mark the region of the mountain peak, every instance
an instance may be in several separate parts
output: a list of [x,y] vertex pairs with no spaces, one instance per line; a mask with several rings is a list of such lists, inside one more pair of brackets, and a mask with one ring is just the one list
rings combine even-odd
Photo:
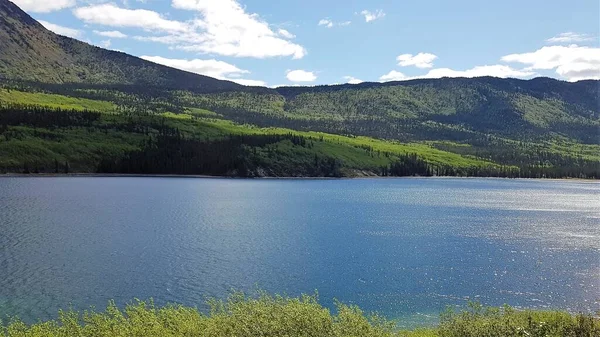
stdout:
[[238,84],[164,66],[123,53],[104,49],[67,37],[58,35],[48,30],[13,3],[7,0],[0,0],[0,61],[0,78],[51,83],[117,84],[122,85],[137,85],[165,87],[206,92],[211,91],[237,90],[245,88]]
[[12,18],[25,24],[33,26],[42,26],[39,23],[16,5],[8,0],[0,0],[0,25],[3,25],[5,23],[3,19],[6,17]]

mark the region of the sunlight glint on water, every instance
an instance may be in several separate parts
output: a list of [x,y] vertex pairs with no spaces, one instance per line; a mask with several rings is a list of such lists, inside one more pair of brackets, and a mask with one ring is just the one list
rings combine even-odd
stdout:
[[600,185],[593,182],[477,179],[255,180],[160,178],[0,178],[0,315],[18,315],[28,321],[55,317],[59,308],[104,307],[110,298],[122,304],[134,298],[154,298],[157,303],[173,302],[201,306],[207,296],[223,297],[232,289],[252,290],[258,288],[291,295],[318,290],[322,303],[332,307],[334,298],[402,320],[404,325],[432,324],[446,305],[463,305],[466,300],[478,300],[485,304],[590,311],[600,310],[600,252],[599,199]]

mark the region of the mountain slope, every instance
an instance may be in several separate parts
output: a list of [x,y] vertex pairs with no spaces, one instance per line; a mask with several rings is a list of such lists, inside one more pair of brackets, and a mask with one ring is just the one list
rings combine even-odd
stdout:
[[365,82],[358,84],[350,84],[308,87],[279,87],[275,90],[288,99],[306,93],[315,93],[334,92],[352,89],[369,89],[401,86],[406,87],[434,87],[442,89],[451,89],[477,85],[481,87],[492,87],[495,91],[516,92],[536,97],[540,99],[551,98],[562,100],[568,103],[582,105],[589,110],[599,110],[600,93],[599,89],[600,81],[596,80],[584,80],[576,82],[567,82],[545,77],[540,77],[528,80],[509,78],[481,77],[473,78],[453,78],[423,79],[387,82],[383,83],[377,82]]
[[229,81],[224,81],[171,68],[153,63],[124,53],[102,49],[74,39],[52,33],[10,1],[0,0],[0,77],[23,80],[50,83],[124,84],[157,86],[198,91],[202,92],[244,89],[244,87]]
[[479,78],[448,78],[385,83],[310,87],[287,87],[277,88],[275,93],[218,93],[201,95],[188,104],[196,104],[203,108],[221,113],[226,117],[240,122],[268,126],[278,126],[335,133],[360,135],[406,141],[446,140],[472,142],[488,135],[522,141],[528,140],[543,141],[558,137],[564,137],[583,143],[596,144],[600,142],[598,135],[600,124],[598,81],[584,81],[572,83],[546,78],[523,80],[483,77]]

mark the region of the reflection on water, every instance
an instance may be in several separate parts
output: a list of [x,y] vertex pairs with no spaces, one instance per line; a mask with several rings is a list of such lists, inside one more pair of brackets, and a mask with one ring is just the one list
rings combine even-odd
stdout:
[[257,180],[165,178],[0,178],[0,315],[18,315],[28,321],[55,317],[58,308],[96,306],[102,309],[110,298],[122,304],[132,299],[153,297],[157,303],[175,302],[201,306],[207,296],[223,297],[232,289],[252,290],[257,287],[291,295],[318,290],[323,304],[331,306],[334,298],[394,317],[403,318],[405,325],[434,322],[446,305],[459,305],[470,299],[493,305],[509,304],[524,307],[594,311],[600,309],[600,267],[599,184],[593,182],[480,179]]

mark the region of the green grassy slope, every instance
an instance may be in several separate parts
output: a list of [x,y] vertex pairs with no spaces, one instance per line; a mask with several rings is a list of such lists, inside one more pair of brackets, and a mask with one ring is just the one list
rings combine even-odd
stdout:
[[116,112],[117,107],[114,103],[105,101],[71,97],[61,95],[41,93],[31,93],[13,90],[0,89],[0,102],[15,104],[34,105],[55,108],[59,108],[73,110],[89,110],[105,112]]

